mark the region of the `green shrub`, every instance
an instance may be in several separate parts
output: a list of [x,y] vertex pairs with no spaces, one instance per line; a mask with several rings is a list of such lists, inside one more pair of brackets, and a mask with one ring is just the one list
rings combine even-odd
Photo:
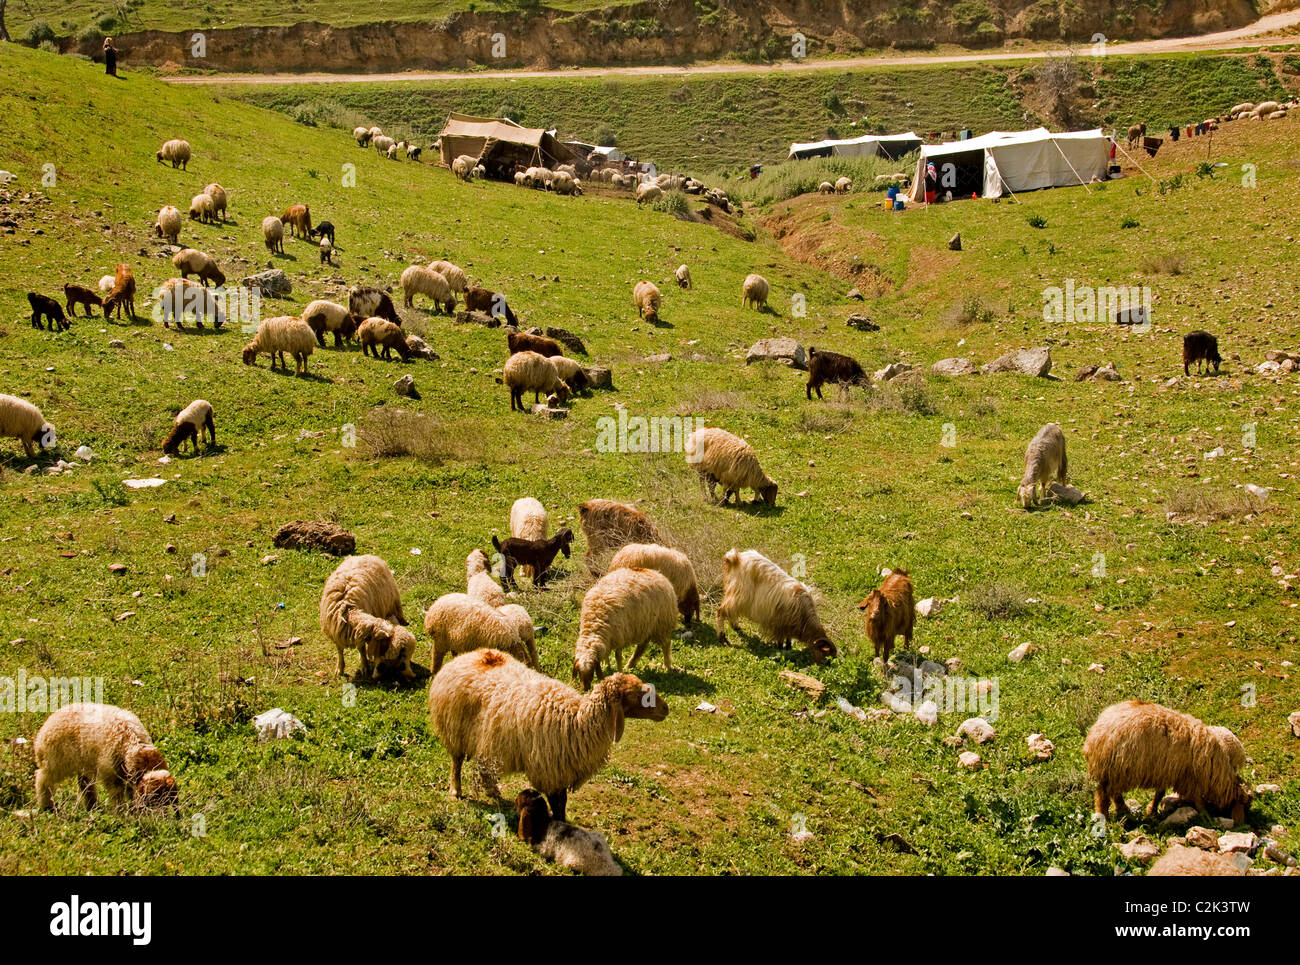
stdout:
[[1026,217],[1027,224],[1036,229],[1044,229],[1047,225],[1047,221],[1041,214],[1032,214]]
[[654,210],[671,214],[675,217],[684,220],[690,220],[690,211],[689,200],[683,192],[677,191],[669,191],[664,193],[662,197],[651,203]]
[[1120,223],[1120,229],[1128,229],[1140,227],[1139,221],[1135,216],[1129,215],[1123,218]]
[[24,41],[28,46],[42,48],[45,43],[52,43],[55,39],[55,34],[48,22],[42,19],[38,19],[31,24],[25,36]]

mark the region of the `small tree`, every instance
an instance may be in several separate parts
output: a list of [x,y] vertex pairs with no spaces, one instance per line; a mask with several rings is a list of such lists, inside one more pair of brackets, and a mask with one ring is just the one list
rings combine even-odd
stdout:
[[5,11],[8,0],[0,0],[0,41],[8,42],[11,39],[8,33],[5,21]]

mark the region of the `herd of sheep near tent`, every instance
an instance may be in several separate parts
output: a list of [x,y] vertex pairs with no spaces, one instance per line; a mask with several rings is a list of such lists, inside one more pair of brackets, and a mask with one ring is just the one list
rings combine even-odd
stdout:
[[[567,799],[601,768],[629,718],[663,722],[670,713],[664,698],[631,672],[651,646],[662,655],[664,672],[672,672],[672,636],[679,622],[690,628],[701,616],[701,595],[692,559],[664,541],[654,520],[632,505],[594,497],[577,507],[587,566],[596,580],[582,599],[578,636],[572,647],[572,686],[542,674],[532,617],[508,595],[522,578],[544,589],[557,555],[571,556],[575,533],[566,527],[553,534],[542,502],[524,495],[510,507],[508,539],[492,538],[501,580],[481,547],[466,555],[466,590],[441,596],[425,611],[423,625],[430,643],[428,711],[433,729],[451,759],[450,792],[462,797],[462,763],[470,758],[493,795],[500,777],[521,772],[532,786],[518,797],[519,834],[551,860],[587,873],[621,873],[602,836],[567,824]],[[1123,794],[1138,787],[1154,790],[1153,813],[1169,787],[1203,811],[1226,811],[1239,823],[1252,796],[1237,773],[1246,759],[1241,743],[1229,731],[1156,704],[1128,700],[1103,710],[1082,744],[1100,815],[1128,813]],[[100,784],[116,799],[145,807],[175,806],[179,792],[165,760],[134,713],[108,705],[74,704],[50,714],[35,739],[37,805],[52,809],[55,786],[75,777],[84,803],[93,807]],[[319,616],[320,631],[337,649],[339,675],[345,674],[347,653],[355,651],[360,678],[390,674],[410,682],[419,641],[407,622],[394,572],[378,555],[346,557],[323,584]],[[512,409],[523,409],[526,392],[560,405],[589,386],[588,370],[565,354],[558,341],[521,331],[502,294],[474,285],[453,262],[409,266],[400,278],[407,308],[421,295],[438,311],[453,312],[459,299],[506,322],[508,357],[502,374]],[[346,305],[314,299],[300,315],[265,318],[241,353],[247,365],[263,353],[303,374],[313,350],[357,341],[374,358],[410,357],[412,349],[389,291],[355,286]],[[723,595],[714,615],[717,638],[746,622],[779,648],[798,640],[813,664],[837,658],[811,589],[756,550],[732,550],[722,560]],[[725,504],[748,489],[756,502],[775,504],[779,490],[748,443],[721,428],[698,428],[685,442],[686,461],[710,502]],[[160,286],[165,326],[193,312],[197,327],[225,322],[210,288],[225,285],[225,275],[212,256],[186,247],[171,260],[179,275]],[[913,584],[908,573],[895,570],[858,605],[877,658],[887,663],[898,636],[910,647],[914,628]],[[65,287],[65,303],[31,292],[34,327],[67,328],[78,304],[134,315],[136,281],[128,265],[99,280],[100,293],[72,283]],[[1066,439],[1055,423],[1044,426],[1029,444],[1017,499],[1028,509],[1049,484],[1067,481]],[[0,434],[20,440],[29,459],[55,444],[55,430],[30,401],[0,394]],[[323,262],[334,252],[334,226],[313,223],[307,205],[295,205],[261,223],[267,250],[282,252],[285,229],[303,241],[319,238]],[[162,449],[177,456],[183,443],[216,445],[213,406],[199,398],[181,409]],[[811,350],[806,398],[826,384],[853,385],[867,381],[862,365],[847,355]],[[190,202],[190,220],[225,219],[230,197],[220,185],[210,184]],[[1183,365],[1221,362],[1215,337],[1196,331],[1185,338]],[[637,314],[656,324],[665,301],[657,285],[641,280],[632,289]],[[357,128],[357,143],[418,159],[419,149],[387,139],[378,128]],[[164,205],[153,230],[176,246],[185,223],[179,208]],[[767,279],[752,273],[741,284],[741,303],[762,310],[771,292]],[[164,143],[156,158],[184,171],[192,157],[189,143],[178,139]],[[693,285],[688,265],[673,273],[683,290]],[[566,172],[545,172],[552,182],[577,180]],[[847,191],[851,186],[826,183],[821,190]]]

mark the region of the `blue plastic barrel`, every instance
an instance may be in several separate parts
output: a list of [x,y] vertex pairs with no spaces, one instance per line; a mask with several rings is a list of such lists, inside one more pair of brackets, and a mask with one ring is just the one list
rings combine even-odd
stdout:
[[894,211],[901,211],[905,210],[905,201],[899,197],[894,200]]
[[896,199],[898,194],[898,190],[897,186],[892,186],[887,188],[886,195],[891,201]]

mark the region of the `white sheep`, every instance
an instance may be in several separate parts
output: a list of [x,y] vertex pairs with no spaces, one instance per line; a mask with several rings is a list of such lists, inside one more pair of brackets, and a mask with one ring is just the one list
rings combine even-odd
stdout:
[[645,202],[652,202],[662,199],[664,192],[660,187],[652,183],[643,183],[636,188],[635,197],[637,204]]
[[[171,205],[164,205],[159,211],[154,227],[155,235],[166,240],[170,244],[174,245],[178,244],[179,234],[183,225],[183,217],[179,209]],[[102,289],[102,279],[101,281],[101,290],[111,290],[112,285],[110,282],[109,289]],[[114,276],[105,276],[111,282]]]
[[268,216],[262,220],[262,229],[264,237],[264,242],[268,250],[273,253],[284,254],[283,240],[284,236],[284,225],[280,218],[275,216]]
[[687,439],[684,447],[686,463],[697,471],[702,489],[710,499],[716,501],[715,488],[720,483],[723,488],[723,506],[734,495],[739,505],[741,489],[753,489],[756,503],[760,498],[769,505],[775,504],[779,486],[762,470],[755,452],[745,441],[724,430],[713,427],[702,427],[694,431]]
[[589,381],[585,370],[577,360],[561,355],[548,357],[551,364],[555,369],[560,378],[566,383],[573,392],[580,392],[589,386]]
[[204,193],[212,197],[214,213],[224,222],[227,209],[228,200],[226,190],[218,183],[214,183],[207,185],[204,189]]
[[1017,491],[1018,499],[1022,507],[1027,509],[1037,502],[1038,491],[1040,484],[1045,494],[1051,481],[1055,479],[1063,483],[1067,482],[1068,465],[1065,438],[1059,425],[1053,422],[1043,426],[1027,446],[1025,472]]
[[311,355],[316,345],[314,332],[301,318],[290,316],[278,316],[262,320],[254,337],[242,350],[243,362],[247,365],[254,365],[258,353],[268,354],[271,359],[271,367],[274,371],[277,356],[283,370],[287,371],[286,352],[295,357],[295,374],[307,374],[307,357]]
[[191,156],[191,148],[188,142],[182,139],[171,139],[164,143],[162,147],[156,152],[156,158],[159,163],[166,161],[171,163],[174,169],[178,167],[185,171]]
[[497,607],[498,615],[513,629],[527,652],[528,658],[525,662],[530,666],[539,667],[535,638],[535,630],[531,616],[521,604],[507,603]]
[[379,135],[372,138],[371,144],[377,151],[380,155],[387,155],[389,148],[394,146],[396,142],[393,138],[383,135]]
[[34,740],[35,784],[38,809],[53,810],[53,793],[57,785],[70,778],[77,777],[81,799],[88,810],[97,804],[97,785],[102,784],[116,804],[130,803],[137,807],[157,807],[176,804],[177,786],[165,759],[136,715],[128,710],[108,704],[74,703],[58,708],[45,719]]
[[439,260],[429,263],[428,268],[432,271],[442,275],[446,280],[452,291],[456,293],[464,293],[469,286],[467,276],[463,269],[451,262],[444,260]]
[[691,289],[693,285],[689,268],[686,264],[682,264],[675,270],[674,275],[679,286],[684,289]]
[[437,675],[448,655],[459,655],[473,650],[487,648],[505,652],[526,663],[532,659],[516,630],[517,624],[513,619],[502,616],[497,607],[463,593],[450,593],[439,597],[425,613],[424,626],[433,643],[430,661],[431,673]]
[[362,676],[371,677],[382,667],[396,665],[405,680],[414,679],[411,661],[417,642],[403,614],[399,590],[392,571],[383,559],[372,554],[346,557],[326,580],[320,602],[320,627],[325,636],[335,644],[338,652],[338,675],[345,673],[345,651],[355,647],[360,654]]
[[823,194],[832,194],[836,191],[834,185],[828,181],[822,181],[818,187],[818,193]]
[[173,320],[179,330],[183,327],[184,317],[190,313],[194,314],[196,327],[204,329],[204,320],[210,320],[215,328],[219,329],[225,321],[221,303],[213,293],[203,285],[181,278],[172,278],[165,281],[159,289],[159,301],[164,327],[169,328]]
[[[112,291],[116,283],[116,278],[114,274],[103,275],[99,280],[97,287],[101,293],[107,293]],[[180,216],[178,209],[172,209],[177,211],[178,218]]]
[[764,636],[779,648],[789,648],[791,639],[803,641],[813,662],[818,663],[835,656],[837,652],[818,616],[812,594],[806,585],[790,576],[777,565],[757,551],[732,549],[725,556],[723,562],[724,596],[716,612],[716,632],[719,643],[726,643],[725,625],[739,630],[739,620],[746,619],[757,625]]
[[658,312],[661,304],[662,296],[658,287],[648,280],[639,281],[634,287],[633,300],[638,310],[639,317],[643,317],[652,324],[658,324],[659,320]]
[[672,585],[676,596],[678,608],[685,624],[689,627],[693,619],[699,619],[700,601],[696,571],[688,556],[682,551],[656,544],[630,543],[618,550],[610,561],[608,568],[610,572],[620,569],[644,569],[657,571],[665,576]]
[[363,126],[354,127],[353,136],[359,146],[364,148],[368,145],[372,136],[370,129]]
[[382,130],[377,126],[373,126],[369,129],[369,133],[371,142],[376,138],[383,136]]
[[414,307],[414,297],[418,294],[427,295],[435,304],[435,313],[440,305],[449,315],[453,313],[456,305],[456,297],[445,277],[439,273],[421,265],[411,265],[402,272],[400,283],[404,293],[404,303],[406,307]]
[[212,197],[205,193],[201,193],[193,197],[189,209],[189,220],[199,220],[203,223],[216,223],[215,207]]
[[455,176],[464,181],[468,182],[472,180],[474,168],[476,164],[476,159],[469,155],[461,155],[453,160],[451,167]]
[[491,574],[489,560],[486,553],[481,549],[475,548],[466,558],[467,595],[495,607],[500,607],[506,604],[507,600],[505,593]]
[[55,430],[35,405],[23,399],[8,394],[0,394],[0,437],[16,437],[22,444],[28,458],[36,458],[36,445],[47,450],[55,445]]
[[609,571],[588,590],[583,599],[573,667],[574,677],[580,680],[584,689],[590,687],[594,675],[600,672],[603,660],[613,651],[619,671],[623,670],[622,650],[635,648],[627,669],[634,667],[649,642],[657,643],[662,651],[666,670],[671,672],[671,636],[678,619],[677,596],[672,584],[662,573],[653,570],[624,568]]
[[750,274],[745,279],[742,286],[742,307],[750,305],[757,309],[764,309],[766,305],[770,289],[769,283],[763,276],[756,274]]
[[501,776],[523,772],[532,786],[548,798],[555,820],[565,820],[568,793],[581,787],[604,764],[612,744],[622,738],[625,718],[664,720],[670,709],[661,696],[632,674],[616,674],[597,683],[585,696],[496,650],[481,650],[456,657],[433,679],[429,695],[430,720],[451,760],[451,795],[462,797],[461,769],[466,758],[474,759],[489,790],[497,797],[496,780]]
[[522,397],[527,390],[535,393],[535,404],[539,402],[542,394],[549,396],[553,393],[561,404],[572,396],[570,385],[561,379],[556,369],[546,357],[532,351],[520,351],[510,356],[503,369],[503,381],[511,393],[511,411],[526,411]]
[[552,179],[552,188],[556,194],[567,196],[576,196],[582,194],[581,185],[577,178],[563,172],[557,172]]
[[846,176],[842,176],[835,181],[834,189],[836,194],[848,194],[852,189],[852,180]]

